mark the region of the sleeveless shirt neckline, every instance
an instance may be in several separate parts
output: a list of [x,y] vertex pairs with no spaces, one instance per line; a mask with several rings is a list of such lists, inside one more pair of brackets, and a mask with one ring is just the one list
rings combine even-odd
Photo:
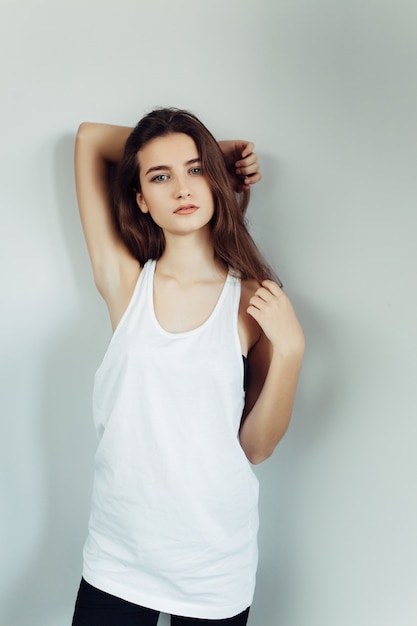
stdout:
[[154,279],[156,267],[156,260],[149,260],[149,271],[147,275],[148,283],[148,301],[151,318],[154,324],[163,335],[173,337],[189,336],[189,335],[203,331],[212,321],[216,317],[218,310],[219,310],[227,292],[227,287],[233,279],[229,271],[226,276],[220,293],[214,307],[204,322],[196,327],[186,331],[174,332],[164,329],[158,320],[155,312],[154,299]]

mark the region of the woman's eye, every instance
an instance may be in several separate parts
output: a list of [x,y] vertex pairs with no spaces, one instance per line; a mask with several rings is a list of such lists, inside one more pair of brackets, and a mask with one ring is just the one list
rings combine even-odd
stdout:
[[197,175],[202,173],[202,171],[201,167],[195,167],[190,170],[190,174]]
[[167,175],[161,174],[152,178],[152,181],[159,182],[164,182],[168,177]]

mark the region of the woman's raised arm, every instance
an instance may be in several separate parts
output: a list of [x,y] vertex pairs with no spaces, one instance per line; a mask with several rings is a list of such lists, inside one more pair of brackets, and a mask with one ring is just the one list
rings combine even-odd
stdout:
[[126,140],[132,129],[127,127],[85,122],[81,124],[77,132],[75,150],[75,172],[77,196],[82,225],[92,266],[95,282],[100,292],[107,301],[120,289],[122,270],[125,266],[131,266],[133,272],[138,271],[138,263],[130,254],[117,234],[112,219],[111,199],[108,181],[108,167],[110,163],[116,163],[121,158]]

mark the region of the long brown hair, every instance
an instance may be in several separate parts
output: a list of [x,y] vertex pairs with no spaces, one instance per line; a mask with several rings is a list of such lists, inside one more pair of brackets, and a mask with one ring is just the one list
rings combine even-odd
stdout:
[[202,170],[209,183],[214,197],[215,211],[210,224],[215,257],[223,262],[243,279],[255,279],[260,282],[267,278],[278,279],[260,253],[248,231],[245,219],[245,213],[249,199],[249,192],[235,192],[219,145],[208,129],[191,112],[173,108],[161,108],[153,111],[141,119],[127,140],[123,156],[118,166],[114,183],[115,198],[114,207],[114,217],[119,234],[132,255],[143,265],[148,259],[160,259],[165,247],[165,239],[163,231],[152,219],[149,213],[143,213],[137,208],[136,193],[140,191],[138,151],[151,140],[174,133],[184,133],[194,140],[201,160]]

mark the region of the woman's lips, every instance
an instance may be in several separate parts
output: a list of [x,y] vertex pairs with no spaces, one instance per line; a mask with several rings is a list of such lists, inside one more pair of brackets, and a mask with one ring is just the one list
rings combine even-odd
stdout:
[[190,204],[186,204],[188,205],[182,205],[175,210],[175,214],[184,215],[192,214],[193,213],[198,210],[199,207],[195,206],[197,205]]

